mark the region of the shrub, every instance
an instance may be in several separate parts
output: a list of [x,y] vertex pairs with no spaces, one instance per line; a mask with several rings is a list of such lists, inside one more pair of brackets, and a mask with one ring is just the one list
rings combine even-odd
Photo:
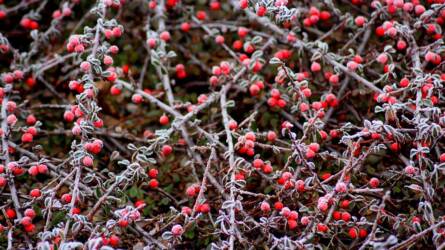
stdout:
[[263,0],[192,1],[188,0],[6,1],[0,0],[1,122],[0,209],[0,247],[10,249],[196,249],[201,248],[224,249],[270,248],[287,249],[371,249],[444,248],[445,227],[443,199],[445,174],[443,95],[444,72],[442,28],[445,17],[444,0],[305,1]]

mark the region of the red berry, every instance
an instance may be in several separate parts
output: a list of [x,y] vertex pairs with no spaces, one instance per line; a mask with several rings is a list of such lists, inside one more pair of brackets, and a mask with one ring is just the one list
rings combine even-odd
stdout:
[[317,230],[320,232],[327,232],[328,230],[328,226],[324,224],[320,223],[318,224],[317,225]]
[[109,239],[109,244],[113,247],[117,247],[119,245],[120,241],[119,237],[115,235],[112,235]]
[[160,35],[160,39],[166,42],[167,42],[169,41],[171,37],[170,38],[170,33],[167,31],[163,31]]
[[311,149],[307,149],[306,153],[306,157],[307,159],[311,159],[315,157],[316,153],[312,150]]
[[202,213],[209,213],[210,211],[210,206],[206,203],[202,204],[199,206],[199,211]]
[[157,188],[159,186],[159,182],[155,179],[151,179],[149,182],[150,189],[151,188]]
[[256,13],[258,16],[264,16],[267,12],[267,8],[264,6],[259,6]]
[[28,173],[32,176],[37,176],[39,173],[38,166],[32,166],[28,169]]
[[270,211],[271,209],[269,203],[265,201],[263,201],[260,206],[261,211],[265,213],[271,212]]
[[341,212],[341,219],[346,222],[347,222],[351,219],[351,215],[347,212],[343,212],[342,214]]
[[263,160],[259,159],[255,159],[253,162],[253,166],[257,169],[261,169],[262,168],[264,164]]
[[339,76],[336,74],[334,74],[329,77],[329,82],[333,85],[335,86],[338,85],[339,81]]
[[359,237],[361,238],[365,238],[368,234],[367,230],[365,229],[359,229]]
[[184,206],[183,208],[182,206],[181,212],[182,214],[190,216],[192,212],[192,209],[189,207]]
[[72,199],[72,198],[71,194],[63,194],[61,198],[61,200],[65,203],[70,203]]
[[29,233],[34,231],[35,229],[35,225],[33,224],[29,224],[31,225],[24,226],[25,231]]
[[29,143],[33,141],[33,135],[30,133],[24,133],[21,138],[21,141],[24,143]]
[[120,219],[118,222],[118,225],[123,228],[127,227],[129,224],[128,220],[124,219]]
[[103,127],[103,120],[102,119],[98,119],[94,121],[93,124],[96,128],[100,128]]
[[139,94],[134,94],[132,97],[132,102],[136,104],[138,104],[142,103],[143,99],[143,97]]
[[34,127],[30,127],[26,130],[28,132],[26,133],[30,133],[32,136],[36,136],[37,134],[37,129]]
[[245,37],[248,33],[249,31],[248,29],[244,27],[240,27],[239,29],[238,27],[238,34],[241,38]]
[[0,188],[2,188],[6,186],[7,184],[7,179],[5,177],[1,176],[0,177]]
[[15,210],[11,209],[13,208],[10,208],[6,209],[6,214],[9,219],[14,219],[16,217],[16,213]]
[[299,216],[298,212],[294,211],[292,211],[288,214],[287,218],[291,220],[297,220]]
[[354,21],[355,21],[355,24],[359,27],[361,27],[365,24],[366,20],[363,16],[360,16],[356,17]]
[[331,15],[332,14],[327,11],[322,11],[320,14],[320,19],[324,21],[328,20],[329,18],[330,20]]
[[72,214],[80,214],[81,211],[80,208],[76,207],[73,207],[73,209],[71,211]]
[[167,115],[162,115],[159,120],[160,124],[164,126],[169,124],[169,119]]
[[36,122],[37,120],[35,116],[31,114],[27,116],[26,122],[28,126],[33,126]]
[[32,219],[30,217],[26,216],[25,217],[24,216],[20,222],[22,225],[26,227],[27,226],[31,225],[32,223]]
[[398,50],[403,50],[407,47],[407,43],[403,40],[400,40],[398,41],[396,46]]
[[36,215],[35,211],[32,209],[26,209],[24,213],[24,215],[31,218],[31,219],[35,217]]
[[162,153],[164,156],[168,156],[171,152],[172,153],[173,150],[171,146],[169,145],[164,145],[162,148]]
[[386,53],[382,53],[379,55],[378,56],[376,60],[381,64],[386,64],[388,60],[388,57]]
[[240,40],[236,40],[232,45],[233,49],[237,51],[238,51],[239,49],[240,51],[243,46],[243,42]]
[[445,153],[442,153],[440,156],[440,161],[441,163],[445,162]]
[[282,210],[284,206],[283,203],[278,201],[279,202],[275,202],[274,205],[275,210],[280,211]]
[[238,125],[236,121],[232,120],[230,120],[228,126],[229,124],[229,129],[232,130],[236,130],[238,127]]
[[342,215],[343,214],[339,211],[334,211],[332,215],[335,221],[336,220],[340,220]]
[[30,196],[34,197],[32,198],[37,198],[41,196],[41,191],[38,189],[34,189],[30,191]]
[[390,145],[390,149],[394,152],[396,152],[400,150],[400,147],[398,143],[396,142],[391,144]]
[[220,2],[216,1],[211,1],[210,4],[210,8],[211,10],[216,11],[220,9],[221,7],[221,6]]
[[273,131],[269,131],[267,134],[267,140],[271,142],[274,142],[276,140],[277,136],[275,132]]
[[357,230],[356,228],[350,228],[348,232],[348,233],[350,237],[350,238],[354,239],[357,238],[358,235]]
[[302,180],[297,180],[295,184],[295,186],[298,192],[300,192],[300,193],[305,191],[305,182]]
[[249,87],[249,91],[252,97],[253,96],[257,96],[260,91],[260,88],[257,86],[259,85],[253,84]]
[[241,9],[246,9],[248,6],[248,0],[239,0],[239,5]]
[[308,148],[313,151],[316,152],[318,152],[320,147],[318,143],[312,143],[308,145]]
[[344,209],[348,209],[350,204],[350,201],[348,200],[344,200],[340,202],[340,207]]
[[44,174],[48,173],[48,167],[44,164],[40,164],[38,165],[37,166],[38,171],[39,169],[39,174]]
[[370,179],[369,184],[372,188],[377,188],[379,185],[379,179],[378,179],[374,177]]
[[200,20],[205,20],[207,17],[207,15],[205,11],[199,11],[196,13],[196,17]]
[[120,37],[122,34],[122,30],[118,27],[114,27],[112,30],[113,36],[116,37]]
[[290,219],[286,221],[288,222],[287,223],[290,230],[291,228],[291,230],[296,228],[298,224],[297,223],[295,220]]
[[148,173],[149,177],[152,178],[157,178],[159,172],[158,170],[153,168],[154,169],[150,169]]
[[73,112],[69,111],[65,111],[64,116],[64,120],[68,122],[72,122],[73,121],[75,116]]
[[254,141],[252,142],[256,141],[256,137],[254,133],[252,132],[248,132],[248,134],[247,132],[245,136],[246,140],[247,140]]
[[273,169],[271,165],[267,164],[265,165],[263,165],[262,170],[265,174],[269,174],[272,173]]

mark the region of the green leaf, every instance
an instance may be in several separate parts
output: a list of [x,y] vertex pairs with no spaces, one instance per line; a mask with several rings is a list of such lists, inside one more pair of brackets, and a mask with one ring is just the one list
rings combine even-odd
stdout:
[[170,199],[168,198],[165,198],[161,199],[159,203],[162,205],[168,205],[170,203]]
[[132,186],[128,191],[128,195],[132,198],[138,198],[136,197],[140,196],[140,192],[141,194],[140,189],[136,186]]
[[183,235],[185,235],[183,236],[189,239],[193,239],[195,236],[195,225],[194,222],[190,229],[185,232],[184,233]]

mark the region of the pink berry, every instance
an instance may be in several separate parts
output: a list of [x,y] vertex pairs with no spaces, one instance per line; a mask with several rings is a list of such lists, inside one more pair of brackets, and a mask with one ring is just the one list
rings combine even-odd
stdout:
[[13,126],[14,126],[17,121],[17,117],[13,114],[11,114],[7,116],[7,121],[8,125]]
[[81,63],[80,67],[83,72],[88,72],[91,68],[91,64],[89,62],[85,61]]
[[32,209],[29,208],[25,210],[24,215],[31,218],[31,219],[35,217],[36,216],[36,212]]
[[236,130],[238,127],[238,125],[236,121],[232,120],[230,120],[228,126],[229,124],[229,129],[232,130]]
[[277,137],[276,133],[273,131],[269,131],[267,134],[267,140],[271,142],[275,141]]
[[156,47],[157,42],[155,38],[150,38],[147,40],[147,44],[151,49],[152,47],[152,49]]
[[122,31],[121,28],[117,27],[115,27],[112,29],[112,33],[114,37],[120,37],[122,35]]
[[355,23],[358,27],[362,27],[366,21],[366,20],[363,16],[360,16],[356,17],[354,21],[355,21]]
[[105,55],[103,61],[104,64],[108,66],[112,64],[113,64],[113,60],[112,57],[111,57],[107,55]]
[[374,177],[370,179],[369,184],[372,188],[376,188],[378,187],[380,182],[378,181],[380,180]]
[[347,68],[352,71],[354,71],[358,68],[358,64],[357,63],[353,61],[349,61],[347,64]]
[[260,206],[261,211],[265,213],[266,213],[270,212],[271,208],[269,203],[265,201],[263,201]]
[[413,166],[409,165],[410,166],[406,166],[404,170],[407,175],[414,175],[416,172],[416,170]]
[[217,37],[216,35],[215,42],[218,44],[223,44],[225,39],[224,38],[222,35],[218,35]]
[[138,104],[142,103],[143,99],[141,95],[139,94],[134,94],[132,97],[132,102],[136,104]]
[[173,226],[171,230],[172,234],[177,237],[182,235],[183,233],[183,227],[181,225],[177,224]]
[[414,8],[415,14],[419,16],[425,12],[425,7],[422,5],[416,5]]
[[344,182],[340,182],[338,183],[337,183],[335,187],[335,191],[339,193],[345,193],[347,190],[347,186]]
[[93,159],[89,156],[85,156],[82,160],[83,165],[87,167],[91,167],[93,164]]
[[386,53],[383,53],[381,54],[377,57],[377,61],[381,64],[386,64],[388,60],[388,57]]
[[319,63],[315,62],[314,61],[311,65],[311,71],[313,72],[317,72],[321,70],[321,65]]
[[166,42],[168,42],[170,39],[170,33],[167,31],[163,31],[160,35],[160,39]]
[[119,52],[119,48],[117,46],[113,45],[109,48],[110,53],[115,54],[117,54]]

